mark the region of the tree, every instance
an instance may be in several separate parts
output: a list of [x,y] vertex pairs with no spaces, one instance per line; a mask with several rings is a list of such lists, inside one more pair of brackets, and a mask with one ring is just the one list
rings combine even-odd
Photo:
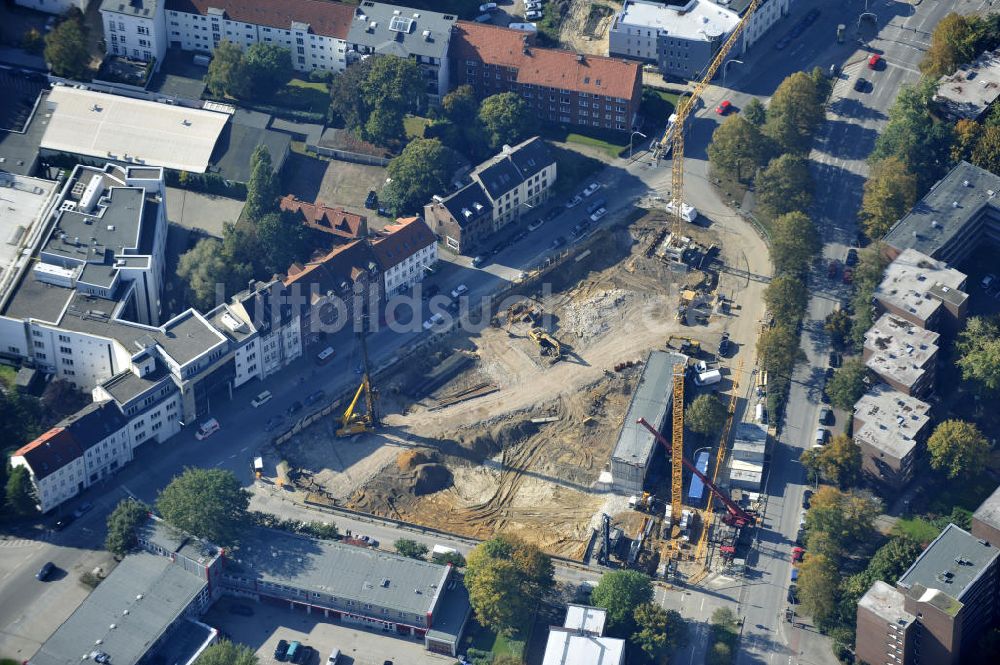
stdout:
[[934,80],[955,71],[958,66],[972,60],[976,53],[973,21],[959,14],[952,12],[941,19],[932,32],[929,47],[919,65],[921,72]]
[[133,498],[127,498],[120,501],[107,520],[107,534],[104,547],[118,558],[124,557],[136,544],[136,529],[147,520],[151,509],[148,505]]
[[411,539],[397,539],[394,543],[394,549],[399,554],[411,558],[424,560],[429,550],[425,544],[417,542]]
[[805,72],[795,72],[784,80],[775,91],[767,108],[766,121],[763,128],[764,133],[772,138],[786,151],[799,154],[808,152],[813,134],[824,117],[824,107],[814,80]]
[[780,274],[774,277],[763,293],[763,297],[768,310],[777,322],[789,325],[795,325],[801,318],[805,310],[808,298],[808,293],[805,285],[797,275],[791,274]]
[[776,271],[799,274],[806,271],[813,257],[819,250],[821,243],[814,223],[805,213],[797,211],[778,216],[772,223],[771,236],[771,255]]
[[951,163],[951,151],[954,140],[954,130],[951,124],[937,121],[931,110],[936,89],[936,79],[924,79],[912,85],[905,85],[901,87],[896,100],[888,112],[889,120],[876,140],[875,146],[869,158],[872,163],[890,156],[898,156],[917,180],[917,191],[920,196],[929,189],[931,185],[941,178]]
[[308,230],[295,216],[286,212],[271,212],[259,218],[256,223],[256,235],[263,258],[264,266],[269,274],[284,273],[292,263],[308,257],[310,249]]
[[335,119],[339,119],[347,128],[358,131],[367,118],[367,108],[362,106],[363,87],[370,71],[374,59],[369,57],[336,74],[331,84],[331,112]]
[[227,548],[238,542],[241,530],[248,520],[247,512],[250,496],[232,472],[221,469],[188,468],[175,478],[159,493],[156,503],[157,512],[173,527]]
[[481,624],[508,635],[529,625],[542,598],[552,588],[554,571],[551,559],[536,547],[510,535],[502,534],[480,544],[469,554],[466,567],[465,581],[469,592],[470,602]]
[[34,515],[37,511],[37,499],[35,489],[26,467],[22,466],[12,467],[8,474],[5,489],[6,503],[7,507],[16,514],[22,516]]
[[1000,126],[994,125],[986,125],[980,134],[971,154],[971,160],[973,164],[994,173],[1000,172]]
[[670,652],[684,644],[687,638],[687,625],[682,616],[675,610],[668,611],[653,602],[639,604],[633,611],[633,618],[636,629],[631,636],[631,642],[639,647],[650,662],[662,662]]
[[705,665],[731,665],[733,661],[732,648],[730,645],[724,642],[714,642],[706,655]]
[[257,146],[251,156],[251,174],[247,186],[247,195],[245,207],[246,216],[252,220],[256,220],[266,214],[274,211],[279,193],[279,184],[273,166],[269,149],[262,144]]
[[838,308],[825,317],[824,325],[824,329],[830,336],[831,344],[835,347],[839,348],[843,347],[851,330],[851,320],[850,316],[845,310]]
[[69,78],[82,79],[87,71],[90,59],[89,50],[87,46],[85,29],[79,20],[67,19],[60,22],[45,38],[44,58],[55,75]]
[[834,562],[824,555],[811,553],[806,556],[799,569],[798,586],[798,594],[803,610],[811,616],[818,625],[826,624],[837,608],[839,573]]
[[609,631],[612,635],[626,637],[632,634],[635,628],[633,611],[639,605],[653,600],[653,589],[650,577],[637,571],[627,570],[606,572],[592,592],[590,603],[594,606],[606,609]]
[[951,152],[951,161],[956,162],[963,160],[970,160],[974,149],[980,137],[982,130],[982,126],[974,120],[962,119],[955,123],[954,131],[955,137]]
[[926,443],[930,458],[930,464],[932,468],[943,473],[949,479],[977,477],[985,467],[990,449],[990,445],[975,424],[958,420],[947,420],[937,425]]
[[894,224],[909,212],[917,198],[917,178],[907,168],[900,158],[895,155],[872,163],[869,176],[864,186],[864,192],[859,217],[866,234],[869,238],[876,239],[883,237]]
[[892,538],[875,552],[864,570],[849,577],[842,585],[841,604],[847,603],[848,607],[840,612],[842,616],[855,618],[858,601],[877,580],[892,584],[909,568],[923,549],[923,545],[908,537],[899,535]]
[[440,565],[444,565],[449,564],[457,568],[466,567],[466,559],[460,552],[439,552],[432,555],[432,561]]
[[748,121],[743,114],[729,116],[715,130],[708,148],[709,162],[713,169],[739,181],[748,181],[754,177],[758,169],[766,164],[771,152],[768,142],[758,126]]
[[753,97],[744,107],[741,115],[749,122],[755,126],[760,127],[766,122],[766,110],[764,106],[757,97]]
[[813,202],[813,181],[808,169],[807,160],[798,155],[786,153],[771,161],[767,167],[758,175],[755,182],[757,203],[773,218],[794,211],[805,212]]
[[331,85],[331,110],[334,116],[340,118],[348,128],[366,140],[382,146],[399,144],[405,140],[403,120],[406,113],[421,113],[426,106],[426,87],[418,65],[411,59],[382,55],[367,58],[337,75]]
[[826,481],[842,488],[846,487],[856,482],[860,474],[862,459],[860,446],[850,437],[845,434],[837,434],[828,444],[818,449],[808,449],[801,454],[800,460],[804,467],[813,474],[819,475]]
[[218,288],[222,290],[222,295],[235,293],[245,286],[248,280],[253,276],[251,268],[245,264],[234,265],[229,262],[229,258],[222,250],[222,243],[212,238],[206,238],[199,241],[192,249],[180,256],[176,275],[186,282],[190,291],[190,300],[193,305],[203,310],[207,310],[218,304],[216,296]]
[[244,54],[239,46],[227,40],[223,40],[215,47],[205,80],[206,86],[210,93],[218,97],[227,95],[238,98],[249,96],[251,90],[250,77],[244,59]]
[[690,430],[697,433],[708,435],[719,431],[724,425],[727,415],[727,407],[713,394],[702,394],[690,403],[685,411],[685,423]]
[[383,190],[383,199],[395,215],[419,211],[424,203],[430,200],[432,195],[446,190],[449,183],[456,164],[455,153],[435,139],[415,139],[408,144],[401,154],[389,163],[387,171],[390,181]]
[[[809,548],[814,554],[821,553],[832,560],[838,559],[844,552],[869,538],[876,518],[881,510],[881,503],[868,493],[839,490],[831,486],[825,485],[819,488],[812,498],[806,516]],[[821,532],[827,534],[831,546],[819,548],[814,546],[814,537]]]
[[478,118],[488,133],[490,147],[495,150],[506,144],[514,145],[527,138],[532,128],[532,116],[525,101],[517,93],[506,92],[487,97],[481,103]]
[[844,363],[842,367],[836,370],[826,386],[826,391],[830,399],[830,402],[834,407],[849,411],[853,409],[855,403],[864,395],[866,388],[864,380],[867,375],[867,368],[861,360],[849,360]]
[[73,414],[92,402],[91,396],[84,392],[68,381],[61,379],[54,379],[47,384],[40,399],[41,405],[49,417],[49,422],[56,422]]
[[994,320],[981,317],[971,317],[967,322],[964,330],[960,333],[957,345],[960,355],[957,364],[962,371],[963,378],[974,382],[987,391],[994,392],[1000,390],[1000,325]]
[[447,118],[454,123],[467,123],[477,116],[479,109],[479,102],[475,95],[474,89],[469,85],[461,85],[445,95],[442,99],[441,108]]
[[243,63],[252,91],[254,95],[268,97],[289,82],[294,72],[290,50],[271,43],[257,42],[248,47],[243,58]]
[[793,327],[778,321],[778,324],[766,330],[758,337],[757,350],[763,368],[773,375],[790,376],[792,368],[801,354],[799,346],[799,339]]
[[195,665],[258,665],[259,660],[252,648],[242,644],[237,644],[224,639],[209,646],[196,660]]

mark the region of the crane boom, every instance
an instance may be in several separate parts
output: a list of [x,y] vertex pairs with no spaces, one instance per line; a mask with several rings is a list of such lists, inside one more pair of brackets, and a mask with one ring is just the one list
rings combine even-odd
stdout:
[[686,367],[684,363],[679,363],[673,366],[673,384],[672,439],[675,444],[672,451],[671,513],[673,522],[678,523],[681,518],[681,509],[683,474],[683,452],[684,414],[684,396],[685,374]]
[[[703,473],[699,470],[682,455],[681,458],[684,466],[690,470],[717,496],[721,499],[732,519],[738,525],[743,526],[754,523],[754,517],[733,501],[723,492]],[[640,418],[637,422],[646,428],[669,453],[673,454],[673,448],[663,435],[644,418]]]

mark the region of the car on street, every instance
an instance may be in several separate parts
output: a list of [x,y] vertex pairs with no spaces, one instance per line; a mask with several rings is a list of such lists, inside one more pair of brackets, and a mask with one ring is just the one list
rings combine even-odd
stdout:
[[821,425],[829,425],[833,424],[833,413],[831,408],[827,406],[822,406],[819,412],[819,416],[818,420]]
[[777,50],[782,50],[787,47],[791,40],[788,36],[784,36],[775,43],[774,48]]
[[254,408],[258,408],[272,399],[272,392],[265,390],[260,393],[252,399],[251,403]]
[[826,443],[829,436],[829,430],[822,427],[817,427],[815,435],[815,439],[816,443],[822,445]]
[[521,230],[511,239],[511,243],[517,243],[526,238],[529,233],[525,230]]
[[461,284],[451,291],[451,298],[457,298],[464,294],[468,292],[468,288],[465,284]]
[[252,608],[248,605],[240,603],[229,605],[229,613],[236,615],[247,617],[253,616],[254,612]]
[[35,576],[37,580],[42,581],[46,581],[55,569],[55,565],[51,562],[46,562],[36,574]]
[[798,600],[797,595],[797,588],[795,584],[791,584],[788,589],[787,595],[787,599],[788,603],[793,605],[797,604]]
[[368,209],[375,210],[378,206],[378,199],[377,194],[374,190],[370,190],[366,198],[364,206]]
[[881,55],[877,54],[872,54],[867,61],[867,65],[870,70],[876,70],[880,69],[883,65],[883,60]]
[[525,10],[532,10],[541,11],[543,7],[542,3],[536,0],[531,2],[530,0],[527,2],[525,2]]
[[842,282],[846,284],[851,284],[853,281],[853,271],[850,267],[845,267],[843,271],[842,278]]
[[570,209],[581,203],[583,199],[583,197],[579,195],[575,195],[573,198],[566,202],[565,207],[568,209]]
[[856,249],[852,247],[847,250],[844,261],[845,265],[850,266],[855,266],[858,262],[858,254]]
[[862,77],[858,77],[854,83],[854,90],[860,92],[864,92],[868,90],[868,81]]
[[592,183],[583,190],[582,194],[584,198],[589,197],[595,193],[602,186],[598,183]]
[[304,405],[301,401],[296,400],[290,405],[286,411],[286,415],[292,416],[302,410]]
[[832,79],[838,78],[840,76],[841,70],[840,66],[835,63],[830,65],[828,72],[828,77]]
[[802,509],[808,509],[810,505],[812,494],[813,496],[813,491],[809,489],[806,489],[803,494],[802,503]]
[[208,438],[221,429],[219,422],[215,418],[211,418],[200,424],[200,425],[195,434],[195,438],[200,441]]
[[58,518],[53,524],[53,529],[57,531],[61,531],[71,524],[76,518],[71,514]]
[[597,222],[607,214],[606,208],[602,207],[597,210],[590,216],[590,221]]
[[484,3],[479,6],[479,12],[489,12],[494,11],[498,9],[497,3],[490,2],[492,3]]
[[802,18],[802,23],[807,26],[812,24],[819,16],[821,12],[818,8],[813,8]]
[[430,330],[434,327],[440,325],[444,320],[443,315],[439,313],[436,313],[428,319],[423,322],[423,330]]
[[796,546],[791,549],[791,558],[793,563],[796,563],[802,561],[805,550],[802,547]]
[[529,21],[538,20],[543,17],[543,12],[536,10],[529,10],[525,12],[525,18],[529,20]]
[[321,400],[325,397],[325,392],[323,389],[319,389],[308,395],[305,399],[305,405],[311,405]]
[[728,332],[723,332],[719,343],[718,350],[719,355],[724,355],[728,353],[730,346],[730,337]]
[[93,504],[89,502],[84,502],[77,507],[74,512],[73,515],[75,519],[78,519],[88,512],[93,508]]
[[731,102],[728,100],[723,100],[716,108],[716,114],[725,116],[731,110],[732,106]]
[[286,661],[289,644],[286,640],[280,639],[275,648],[274,653],[274,658],[279,661],[284,662]]
[[551,246],[554,250],[565,245],[566,244],[566,240],[565,236],[560,236],[553,240]]
[[545,219],[538,219],[529,224],[527,228],[529,232],[533,232],[539,228],[544,224]]
[[544,221],[551,221],[557,217],[561,214],[561,210],[557,208],[552,208],[546,213],[544,217],[543,216]]
[[264,426],[264,431],[267,432],[273,431],[275,429],[281,424],[285,417],[281,415],[275,415],[267,420]]

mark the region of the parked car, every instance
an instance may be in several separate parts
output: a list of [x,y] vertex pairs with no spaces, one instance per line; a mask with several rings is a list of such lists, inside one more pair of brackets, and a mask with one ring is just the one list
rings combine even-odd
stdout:
[[497,3],[490,2],[492,3],[484,3],[479,6],[479,12],[489,12],[494,11],[498,9]]
[[883,60],[881,55],[877,54],[872,54],[868,60],[867,65],[870,70],[876,70],[882,67]]
[[254,408],[258,408],[272,399],[272,395],[270,391],[266,390],[260,393],[254,398],[252,399],[251,403]]
[[820,410],[818,419],[820,424],[824,425],[828,425],[833,424],[833,413],[831,408],[827,406],[823,406]]
[[813,491],[809,489],[806,489],[803,494],[802,503],[802,509],[808,509],[810,505],[812,494],[813,496]]
[[568,209],[570,209],[581,203],[583,199],[581,195],[575,195],[573,198],[566,202],[565,207]]
[[858,262],[858,254],[856,249],[852,247],[847,250],[844,261],[845,265],[850,266],[855,266]]
[[474,20],[475,22],[480,23],[489,23],[492,19],[492,14],[487,13],[477,16]]
[[842,362],[842,358],[841,354],[835,351],[830,351],[828,360],[830,367],[836,368],[841,366]]
[[829,436],[829,430],[822,427],[817,427],[815,435],[815,439],[816,443],[822,445],[826,443]]
[[731,102],[728,100],[723,100],[716,108],[716,113],[723,116],[727,114],[731,110],[732,106]]
[[793,605],[797,604],[798,600],[797,595],[797,588],[795,584],[791,584],[788,589],[787,595],[787,599],[788,603]]
[[828,77],[832,79],[840,77],[841,70],[840,66],[835,63],[830,65],[828,72]]
[[290,405],[286,411],[286,415],[290,416],[294,415],[303,409],[303,403],[297,400]]
[[607,214],[606,208],[602,207],[597,210],[590,216],[590,221],[597,222]]
[[543,217],[544,221],[551,221],[561,214],[561,210],[557,208],[552,208]]
[[525,18],[530,21],[537,20],[543,18],[543,12],[536,10],[529,10],[525,12]]
[[864,92],[868,90],[868,81],[862,77],[858,77],[855,81],[854,86],[854,90],[860,92]]
[[195,434],[195,438],[200,441],[209,437],[221,429],[219,422],[215,418],[211,418],[201,424]]
[[477,256],[472,259],[472,263],[471,261],[473,267],[479,267],[484,264],[485,259],[481,256]]
[[77,507],[73,514],[74,518],[78,519],[88,512],[93,508],[93,504],[89,502],[84,502]]
[[42,581],[46,581],[55,569],[55,565],[51,562],[46,562],[36,574],[35,576],[37,580]]
[[538,219],[529,224],[527,228],[529,232],[533,232],[539,228],[544,224],[545,219]]
[[240,603],[241,604],[233,604],[229,606],[229,613],[241,616],[249,617],[254,615],[254,610],[248,605]]
[[719,355],[724,355],[729,352],[730,342],[729,332],[723,332],[722,336],[719,343],[718,350]]
[[71,524],[76,518],[71,514],[59,518],[54,522],[52,528],[57,531],[61,531]]
[[525,10],[535,10],[540,11],[543,9],[543,5],[541,1],[537,0],[530,0],[525,3]]
[[465,284],[461,284],[451,291],[451,298],[457,298],[469,291],[468,288]]
[[323,389],[319,389],[308,395],[305,399],[305,404],[310,406],[321,400],[325,397],[325,392]]
[[367,196],[364,204],[365,208],[375,210],[378,206],[378,198],[377,194],[374,190],[370,190]]
[[589,197],[595,193],[602,186],[598,183],[592,183],[584,189],[582,193],[583,197]]
[[439,313],[436,313],[430,317],[430,318],[423,322],[423,330],[430,330],[434,327],[440,325],[444,320],[443,315]]
[[280,639],[275,648],[274,653],[274,658],[279,661],[283,662],[286,661],[289,644],[286,640]]
[[314,648],[308,645],[305,645],[301,648],[299,662],[303,665],[312,665],[318,655],[318,651]]
[[566,244],[566,240],[565,236],[560,236],[552,241],[551,247],[554,249],[561,247]]
[[798,546],[792,547],[791,556],[792,562],[795,563],[802,561],[805,552],[804,548]]
[[281,424],[285,417],[281,415],[275,415],[267,420],[264,426],[264,432],[270,432],[277,428]]

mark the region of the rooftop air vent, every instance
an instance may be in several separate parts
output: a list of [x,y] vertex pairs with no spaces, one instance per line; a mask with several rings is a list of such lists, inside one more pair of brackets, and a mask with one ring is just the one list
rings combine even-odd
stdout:
[[953,201],[952,203],[952,207],[957,209],[958,207],[959,209],[959,204],[957,201]]
[[971,182],[968,180],[964,180],[963,182],[963,186],[966,187],[971,187]]

